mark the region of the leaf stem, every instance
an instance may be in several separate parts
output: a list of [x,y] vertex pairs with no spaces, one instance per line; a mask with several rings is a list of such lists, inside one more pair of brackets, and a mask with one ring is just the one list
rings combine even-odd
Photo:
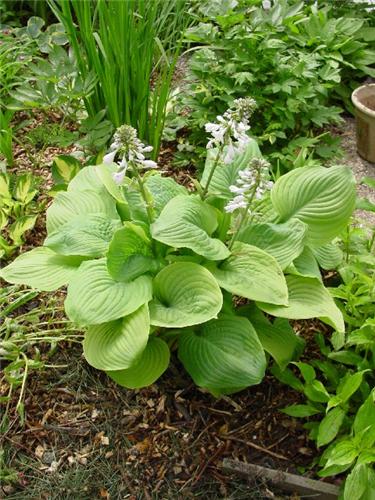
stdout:
[[150,203],[150,201],[144,186],[143,179],[141,176],[137,167],[134,163],[132,166],[136,176],[140,191],[142,197],[145,203],[146,207],[147,214],[148,216],[150,226],[154,220],[154,213],[153,208]]
[[222,153],[224,148],[224,144],[222,144],[219,148],[212,167],[208,176],[208,178],[205,186],[201,195],[201,199],[203,200],[206,198],[209,186],[211,182],[212,178],[220,159],[220,157]]
[[[247,217],[248,213],[249,210],[252,204],[258,187],[260,182],[260,172],[257,172],[257,176],[256,181],[250,195],[246,208],[242,210],[240,221],[235,231],[232,236],[231,240],[228,246],[228,247],[230,251],[232,247],[237,238],[238,235]],[[252,221],[253,217],[253,215],[251,219]]]
[[246,207],[242,210],[241,215],[240,221],[235,231],[232,236],[231,240],[228,246],[229,250],[231,250],[243,225],[243,224],[247,217],[248,212],[254,197],[255,193],[255,188],[251,197]]

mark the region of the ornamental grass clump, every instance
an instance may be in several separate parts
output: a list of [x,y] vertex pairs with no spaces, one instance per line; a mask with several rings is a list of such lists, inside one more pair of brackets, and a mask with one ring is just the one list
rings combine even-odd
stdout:
[[[66,192],[59,192],[47,212],[47,237],[42,247],[26,252],[0,272],[2,279],[48,291],[67,286],[65,309],[69,319],[85,329],[83,348],[86,360],[97,369],[103,370],[119,384],[129,388],[138,388],[154,383],[167,370],[171,353],[175,353],[197,385],[217,396],[239,391],[262,380],[270,356],[282,370],[301,353],[303,343],[290,326],[288,319],[318,318],[334,329],[335,349],[342,345],[345,327],[342,315],[322,281],[320,268],[333,269],[341,262],[342,255],[334,240],[346,226],[355,206],[355,183],[350,169],[342,166],[301,168],[282,176],[272,185],[268,164],[262,158],[255,140],[248,136],[249,116],[256,103],[249,99],[237,103],[215,124],[210,124],[206,166],[196,192],[190,192],[171,178],[162,176],[146,156],[151,150],[138,139],[136,130],[127,125],[118,128],[103,165],[83,167],[70,183]],[[244,307],[235,307],[234,296],[243,298]]]
[[104,109],[107,117],[116,128],[125,122],[137,128],[140,137],[153,145],[155,159],[159,150],[165,120],[167,104],[171,87],[173,72],[182,47],[182,34],[189,20],[188,16],[182,15],[186,7],[185,0],[171,0],[167,2],[163,0],[100,1],[96,2],[77,0],[48,0],[52,10],[64,27],[77,62],[80,76],[84,79],[93,72],[97,79],[92,93],[85,98],[85,105],[88,113],[92,118]]

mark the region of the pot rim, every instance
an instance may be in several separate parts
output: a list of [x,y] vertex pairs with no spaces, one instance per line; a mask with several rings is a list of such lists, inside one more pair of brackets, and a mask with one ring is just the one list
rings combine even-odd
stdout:
[[375,97],[375,83],[371,83],[373,84],[369,84],[363,85],[354,90],[351,96],[351,98],[352,102],[355,107],[356,108],[363,113],[371,117],[375,118],[375,110],[372,110],[364,105],[359,100],[358,93],[359,95],[360,91],[366,88],[373,88],[374,94]]

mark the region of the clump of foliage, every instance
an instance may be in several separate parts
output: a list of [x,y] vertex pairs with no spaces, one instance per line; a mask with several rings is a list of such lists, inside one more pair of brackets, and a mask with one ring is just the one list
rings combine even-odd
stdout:
[[33,228],[39,214],[44,208],[44,204],[37,201],[36,199],[39,193],[38,185],[41,181],[30,173],[26,173],[18,176],[4,173],[0,174],[0,228],[2,232],[2,236],[0,236],[0,257],[8,257],[19,247],[24,243],[24,237],[25,233]]
[[[106,371],[110,377],[125,387],[136,388],[152,384],[168,367],[171,351],[178,350],[178,357],[197,385],[207,389],[214,395],[233,393],[263,380],[268,354],[283,368],[301,351],[301,343],[287,320],[317,317],[333,327],[340,339],[344,330],[343,316],[323,284],[318,265],[329,268],[337,266],[342,255],[332,242],[347,223],[355,205],[355,183],[350,169],[341,166],[300,168],[281,177],[273,184],[270,179],[269,164],[262,159],[255,141],[247,137],[248,119],[254,107],[253,100],[241,99],[216,122],[206,125],[211,135],[204,174],[195,192],[190,193],[171,178],[164,178],[155,171],[156,164],[144,157],[152,150],[140,142],[134,129],[128,126],[119,128],[102,165],[85,167],[71,181],[66,192],[59,193],[47,211],[47,236],[44,246],[23,254],[1,271],[0,276],[11,283],[23,283],[41,290],[51,291],[68,284],[65,311],[72,321],[87,328],[83,345],[86,359],[96,368]],[[233,299],[242,296],[249,305],[236,310]],[[271,322],[264,313],[277,318]]]
[[37,62],[43,64],[43,58],[40,54],[48,54],[58,46],[64,46],[68,41],[65,35],[64,30],[61,24],[51,24],[44,32],[42,29],[45,23],[42,19],[34,16],[29,19],[26,26],[14,28],[7,26],[1,27],[0,36],[0,75],[2,84],[0,88],[0,101],[2,106],[6,105],[9,100],[10,93],[18,86],[24,84],[25,80],[25,74],[28,74],[29,64]]
[[176,121],[176,128],[186,127],[191,130],[190,143],[203,145],[201,130],[204,124],[223,112],[236,98],[250,94],[257,100],[258,108],[253,121],[253,132],[270,158],[275,161],[280,160],[283,169],[294,168],[293,161],[288,156],[295,156],[302,148],[313,149],[317,155],[324,158],[332,156],[337,152],[337,143],[327,135],[316,141],[310,142],[315,129],[339,122],[343,103],[350,108],[350,92],[366,76],[375,76],[372,65],[375,57],[374,44],[374,28],[369,27],[364,17],[359,18],[347,15],[339,18],[332,17],[330,6],[321,8],[294,1],[280,0],[269,9],[263,9],[260,3],[253,0],[244,0],[239,2],[206,2],[199,6],[196,25],[187,30],[186,37],[190,42],[198,45],[190,60],[190,87],[180,96],[180,107],[190,110]]
[[355,227],[349,229],[344,241],[346,253],[345,262],[338,268],[342,283],[336,288],[331,289],[332,295],[337,298],[347,326],[346,336],[340,339],[336,337],[333,341],[337,350],[332,350],[326,343],[323,335],[319,334],[316,339],[320,347],[321,357],[305,363],[295,363],[300,370],[303,380],[298,379],[289,368],[282,372],[276,367],[272,370],[278,378],[304,394],[307,399],[306,404],[291,405],[283,410],[286,414],[297,417],[315,417],[304,426],[310,430],[310,438],[315,440],[318,447],[326,447],[318,462],[322,469],[318,475],[325,477],[349,471],[344,487],[343,500],[358,500],[370,498],[375,490],[375,475],[372,465],[375,461],[375,379],[375,279],[374,232],[369,237],[367,229]]
[[164,125],[166,106],[175,64],[180,51],[180,40],[182,31],[186,26],[187,16],[182,15],[185,7],[185,1],[175,1],[165,2],[161,0],[146,2],[137,0],[129,2],[90,2],[54,0],[50,4],[55,14],[64,25],[77,61],[80,76],[84,81],[90,74],[95,73],[97,80],[93,94],[85,98],[86,110],[92,118],[103,109],[107,109],[107,117],[116,128],[123,123],[129,123],[138,129],[141,137],[153,145],[156,156],[159,150],[162,132]]
[[85,78],[81,78],[74,58],[71,53],[67,53],[62,47],[55,45],[50,51],[48,55],[48,59],[42,59],[34,63],[30,63],[27,70],[23,75],[22,83],[9,93],[12,99],[8,104],[8,108],[16,110],[25,109],[40,109],[44,110],[53,109],[60,109],[63,113],[64,119],[69,118],[75,118],[77,112],[82,108],[82,100],[90,95],[96,83],[96,78],[94,73],[89,73]]

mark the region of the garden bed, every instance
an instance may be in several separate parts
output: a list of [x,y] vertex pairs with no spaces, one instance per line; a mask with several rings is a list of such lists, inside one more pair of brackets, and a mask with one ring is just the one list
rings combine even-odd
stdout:
[[[107,377],[90,367],[83,358],[80,345],[62,344],[49,363],[62,366],[46,371],[32,371],[28,378],[25,400],[26,424],[21,427],[16,413],[11,414],[9,429],[2,438],[9,468],[16,479],[12,486],[4,486],[4,492],[11,498],[60,498],[63,494],[67,499],[118,498],[126,493],[126,498],[216,498],[230,495],[234,498],[271,498],[286,494],[259,480],[253,484],[222,471],[223,459],[228,458],[294,473],[303,473],[308,477],[315,477],[315,469],[310,467],[317,452],[301,422],[282,413],[283,407],[303,402],[303,397],[268,374],[262,383],[233,396],[215,399],[208,393],[195,387],[177,359],[157,383],[149,388],[133,391],[122,389]],[[46,179],[45,190],[52,185],[50,166],[52,156],[72,152],[71,148],[47,148],[40,156],[40,165],[36,173],[20,146],[15,147],[18,169],[35,173]],[[312,320],[295,322],[294,329],[307,341],[306,360],[320,353],[313,339],[316,332],[330,332],[324,324]],[[191,189],[193,172],[187,168],[177,170],[170,166],[171,147],[161,151],[163,171]],[[40,245],[45,237],[45,220],[40,218],[38,224],[28,235],[22,251]],[[30,305],[33,309],[48,301],[50,295],[44,294]],[[352,139],[347,130],[353,133],[352,122],[337,133],[346,135],[348,144]],[[344,163],[359,165],[352,150]],[[15,407],[16,396],[11,406]]]
[[303,498],[320,485],[330,496],[351,500],[368,500],[375,493],[375,284],[375,168],[357,155],[350,97],[352,89],[374,78],[375,11],[351,2],[244,1],[155,0],[151,2],[13,1],[11,8],[0,1],[0,59],[2,82],[0,89],[0,311],[1,404],[0,497],[15,499],[122,500]]

